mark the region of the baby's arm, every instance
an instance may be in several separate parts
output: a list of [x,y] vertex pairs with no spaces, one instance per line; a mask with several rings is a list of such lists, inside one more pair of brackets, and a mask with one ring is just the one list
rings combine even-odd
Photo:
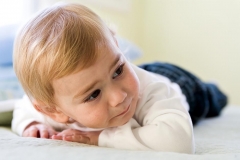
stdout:
[[52,136],[52,139],[61,140],[70,141],[75,142],[88,144],[93,145],[98,145],[98,141],[99,135],[101,132],[102,131],[91,131],[85,132],[87,131],[82,131],[74,129],[67,129],[57,134]]
[[[83,132],[79,130],[71,129],[65,129],[71,127],[71,123],[69,125],[58,123],[38,112],[32,105],[30,101],[27,96],[24,96],[24,97],[17,102],[16,102],[13,115],[12,127],[13,128],[11,129],[19,135],[25,137],[47,138],[48,138],[71,141],[82,143],[93,144],[97,144],[100,131],[88,132]],[[54,129],[62,130],[62,132],[56,132]],[[76,127],[72,126],[74,128],[79,128],[77,127]]]
[[45,118],[42,114],[35,110],[27,96],[24,96],[22,99],[16,102],[13,114],[12,126],[12,130],[18,134],[18,135],[26,137],[32,137],[49,138],[53,135],[58,133],[51,127],[51,125],[46,122],[46,116]]
[[184,106],[187,103],[183,103],[184,98],[180,94],[175,92],[172,88],[167,86],[159,88],[159,86],[153,86],[155,85],[147,87],[149,88],[143,91],[149,96],[142,96],[137,109],[135,114],[133,118],[125,125],[114,128],[105,129],[100,135],[99,140],[99,145],[102,146],[108,147],[125,149],[142,150],[152,150],[172,152],[194,153],[194,143],[193,130],[191,120],[189,115],[187,111]]
[[57,134],[57,133],[52,127],[45,124],[44,124],[37,122],[33,122],[29,124],[24,130],[22,136],[24,137],[28,137],[45,138],[52,138],[52,136]]

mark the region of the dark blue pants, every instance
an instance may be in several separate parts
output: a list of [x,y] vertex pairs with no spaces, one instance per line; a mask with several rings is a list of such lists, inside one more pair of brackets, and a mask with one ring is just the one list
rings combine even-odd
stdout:
[[183,93],[186,97],[188,103],[190,107],[189,113],[191,117],[193,124],[195,124],[200,120],[206,117],[214,117],[219,115],[224,106],[226,106],[227,102],[227,96],[222,92],[219,89],[216,85],[209,83],[205,83],[201,81],[201,80],[191,73],[175,65],[174,65],[167,63],[156,62],[154,63],[145,64],[138,66],[141,68],[150,72],[156,73],[164,76],[168,78],[173,82],[177,83],[180,87]]

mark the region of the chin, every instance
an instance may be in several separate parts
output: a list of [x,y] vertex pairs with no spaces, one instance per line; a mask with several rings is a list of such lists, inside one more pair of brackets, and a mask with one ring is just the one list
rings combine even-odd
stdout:
[[130,122],[131,117],[132,118],[134,114],[134,111],[131,115],[127,115],[129,116],[127,117],[125,123],[124,121],[122,125],[126,124],[129,120]]

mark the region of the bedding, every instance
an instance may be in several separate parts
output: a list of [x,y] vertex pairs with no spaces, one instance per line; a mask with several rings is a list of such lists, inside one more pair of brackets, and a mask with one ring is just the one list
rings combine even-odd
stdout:
[[[27,159],[41,160],[54,159],[63,160],[70,158],[71,160],[84,159],[108,160],[112,159],[117,160],[127,159],[132,160],[136,159],[140,160],[151,159],[151,160],[158,159],[212,159],[240,159],[240,106],[227,106],[219,117],[206,119],[202,121],[194,127],[194,133],[196,145],[196,151],[195,155],[165,152],[145,151],[138,151],[122,150],[110,148],[106,148],[71,142],[62,141],[46,139],[19,137],[10,130],[10,127],[0,127],[0,159],[14,160],[17,159]],[[1,101],[0,106],[1,108],[2,103]]]

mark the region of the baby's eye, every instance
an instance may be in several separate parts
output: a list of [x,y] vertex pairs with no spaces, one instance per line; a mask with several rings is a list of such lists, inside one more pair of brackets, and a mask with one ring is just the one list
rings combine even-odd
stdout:
[[94,91],[85,101],[86,102],[91,101],[97,98],[99,95],[101,91],[102,90],[98,89]]
[[120,65],[118,69],[114,72],[114,74],[112,78],[114,79],[120,75],[122,74],[123,70],[123,68],[124,64]]

